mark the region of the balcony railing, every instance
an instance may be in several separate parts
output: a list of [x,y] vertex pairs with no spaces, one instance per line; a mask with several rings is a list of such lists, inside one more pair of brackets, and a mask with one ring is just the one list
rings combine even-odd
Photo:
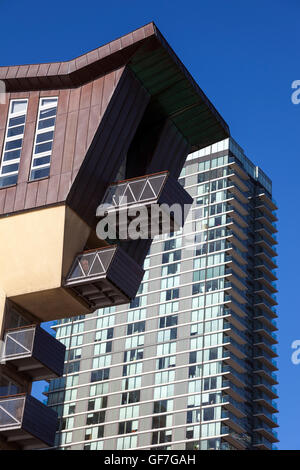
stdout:
[[109,247],[83,252],[76,257],[65,281],[65,287],[72,288],[74,292],[86,302],[92,310],[94,309],[127,303],[135,297],[137,293],[145,271],[119,246],[114,245]]
[[65,346],[40,327],[36,325],[7,330],[4,336],[4,344],[2,360],[15,366],[19,372],[24,372],[30,376],[32,380],[44,380],[54,378],[61,376],[63,372],[65,353]]
[[4,397],[0,397],[0,434],[8,443],[12,443],[20,449],[36,449],[54,445],[55,434],[57,425],[57,415],[52,409],[47,407],[30,395],[19,395]]
[[[130,209],[137,209],[146,208],[145,215],[145,228],[149,234],[149,238],[153,238],[153,236],[178,230],[182,227],[189,208],[193,201],[191,197],[181,185],[166,171],[163,172],[142,176],[114,183],[109,186],[97,211],[97,216],[102,217],[113,212],[119,216],[111,222],[108,218],[108,223],[115,226],[113,227],[116,231],[116,238],[120,238],[125,239],[130,237],[127,231],[129,223],[132,218],[137,213],[130,213]],[[150,212],[155,208],[162,208],[162,218],[155,221]],[[177,205],[178,211],[170,211],[167,207],[171,207]]]

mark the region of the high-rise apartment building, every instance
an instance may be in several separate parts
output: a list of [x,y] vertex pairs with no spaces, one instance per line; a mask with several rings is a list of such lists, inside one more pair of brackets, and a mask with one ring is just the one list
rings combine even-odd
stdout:
[[60,425],[55,445],[62,449],[151,449],[170,450],[195,449],[272,449],[277,440],[275,429],[277,425],[276,384],[276,293],[276,204],[272,196],[271,180],[248,159],[233,139],[229,138],[189,154],[179,180],[193,199],[193,207],[184,228],[174,233],[161,235],[155,239],[144,263],[145,274],[137,296],[130,304],[97,310],[92,314],[59,321],[55,324],[56,336],[67,348],[63,378],[52,381],[46,391],[49,406],[58,413]]

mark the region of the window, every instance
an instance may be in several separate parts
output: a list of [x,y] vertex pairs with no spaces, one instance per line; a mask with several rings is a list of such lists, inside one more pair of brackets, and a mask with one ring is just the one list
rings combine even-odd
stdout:
[[140,401],[140,390],[134,390],[130,392],[123,393],[122,396],[121,404],[128,404],[135,403]]
[[118,434],[126,434],[136,432],[138,431],[138,420],[133,420],[135,421],[130,421],[120,422],[119,425],[119,429]]
[[105,396],[98,398],[94,399],[90,399],[88,402],[88,411],[90,411],[107,407],[107,396]]
[[104,426],[98,426],[100,427],[86,428],[85,430],[85,434],[84,439],[87,440],[91,440],[99,438],[102,438],[104,434]]
[[109,373],[110,369],[106,368],[108,369],[102,369],[94,371],[91,374],[91,382],[101,381],[106,380],[108,380],[109,376]]
[[50,172],[50,161],[51,157],[54,134],[58,98],[49,98],[40,98],[38,117],[32,160],[30,176],[30,181],[36,180],[41,178],[48,177]]
[[89,425],[99,424],[104,422],[105,418],[105,411],[98,411],[100,412],[96,412],[87,414],[86,424]]
[[135,333],[140,333],[145,331],[145,321],[141,321],[141,322],[132,323],[127,325],[127,335],[131,335]]
[[3,151],[0,172],[0,187],[3,187],[16,184],[17,183],[20,159],[22,147],[28,103],[27,99],[22,100],[11,100],[10,105],[6,131]]

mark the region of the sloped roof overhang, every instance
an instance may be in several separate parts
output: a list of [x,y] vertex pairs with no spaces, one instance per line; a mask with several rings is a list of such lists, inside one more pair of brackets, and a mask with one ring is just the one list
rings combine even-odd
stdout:
[[0,80],[4,81],[7,92],[17,92],[39,90],[48,90],[78,87],[123,66],[128,66],[151,95],[151,111],[170,118],[191,145],[191,150],[204,147],[220,140],[224,139],[230,135],[229,127],[195,81],[164,38],[154,23],[150,23],[138,29],[107,44],[67,62],[0,67]]

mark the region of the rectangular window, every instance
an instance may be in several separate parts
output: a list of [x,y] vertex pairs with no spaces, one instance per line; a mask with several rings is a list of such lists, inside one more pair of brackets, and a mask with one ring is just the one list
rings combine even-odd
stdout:
[[28,103],[28,99],[23,99],[21,100],[11,100],[9,111],[6,131],[2,157],[0,171],[0,188],[3,187],[17,184],[20,159],[22,147]]
[[57,109],[58,97],[52,97],[50,98],[40,98],[37,124],[33,152],[30,175],[30,181],[48,177],[50,172],[50,164],[53,141]]

